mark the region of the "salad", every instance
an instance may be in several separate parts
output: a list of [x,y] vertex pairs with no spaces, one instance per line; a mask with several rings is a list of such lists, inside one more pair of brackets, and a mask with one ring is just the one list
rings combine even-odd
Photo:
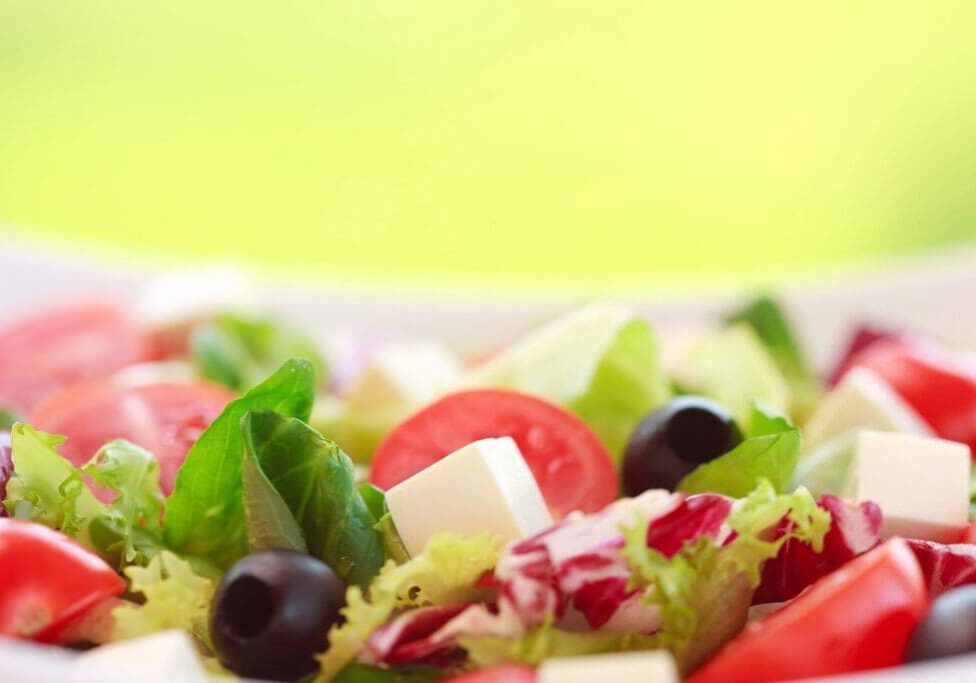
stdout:
[[465,359],[438,342],[324,341],[252,310],[194,292],[191,304],[154,313],[118,303],[77,303],[2,322],[0,337],[0,635],[71,651],[78,670],[139,673],[162,669],[171,680],[253,679],[352,683],[644,681],[780,681],[858,672],[976,651],[976,527],[971,526],[971,452],[976,443],[976,354],[897,331],[859,329],[828,377],[813,372],[776,301],[763,296],[693,331],[659,330],[623,306],[592,305],[551,321],[487,355]]

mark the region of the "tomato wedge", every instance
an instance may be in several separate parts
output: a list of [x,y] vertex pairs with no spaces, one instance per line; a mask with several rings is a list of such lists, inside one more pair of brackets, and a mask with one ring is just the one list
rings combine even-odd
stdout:
[[516,664],[503,664],[443,679],[441,683],[535,683],[537,678],[534,667]]
[[112,381],[103,381],[70,388],[48,398],[31,413],[30,422],[38,429],[68,437],[58,451],[76,465],[85,464],[105,442],[118,438],[124,438],[145,448],[155,455],[160,465],[160,482],[163,493],[168,495],[172,490],[177,472],[190,447],[235,395],[224,387],[203,381],[125,386]]
[[388,435],[376,452],[370,472],[370,482],[383,489],[388,489],[456,450],[478,439],[510,436],[516,441],[539,486],[549,508],[557,521],[573,510],[592,512],[600,510],[615,499],[618,488],[616,473],[610,456],[602,442],[580,419],[559,407],[535,397],[507,390],[474,390],[451,394],[431,404],[403,422]]
[[896,539],[879,546],[818,581],[807,591],[779,610],[747,625],[744,631],[722,649],[689,679],[689,683],[726,683],[732,681],[752,681],[756,683],[840,674],[902,664],[909,636],[927,611],[928,598],[921,570],[912,552],[903,540]]
[[61,630],[80,617],[92,606],[109,597],[121,594],[126,587],[122,578],[103,561],[62,534],[36,523],[0,518],[0,635],[34,639],[53,643]]
[[14,322],[0,330],[0,407],[26,414],[47,395],[72,385],[106,377],[125,366],[150,359],[153,354],[151,341],[117,308],[102,304],[88,304],[46,311],[42,314]]

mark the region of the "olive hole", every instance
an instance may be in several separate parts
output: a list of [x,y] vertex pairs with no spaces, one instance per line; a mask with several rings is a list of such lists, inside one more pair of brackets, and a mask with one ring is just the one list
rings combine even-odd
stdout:
[[224,621],[233,634],[241,638],[251,638],[261,633],[271,621],[274,610],[274,599],[271,591],[265,583],[251,576],[244,575],[234,580],[227,589],[223,603]]

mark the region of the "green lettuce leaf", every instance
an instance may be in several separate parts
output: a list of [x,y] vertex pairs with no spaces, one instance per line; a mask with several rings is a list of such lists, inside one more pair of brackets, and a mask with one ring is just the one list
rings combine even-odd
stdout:
[[462,637],[457,644],[468,652],[469,661],[479,668],[510,662],[538,665],[549,658],[649,649],[656,647],[657,641],[654,637],[606,631],[567,631],[559,629],[548,623],[537,627],[521,638],[513,639],[494,637]]
[[287,504],[261,469],[250,449],[245,448],[242,467],[243,496],[249,546],[252,552],[269,549],[285,549],[305,553],[309,552],[301,529]]
[[748,424],[751,418],[753,402],[759,401],[779,412],[788,413],[790,406],[790,390],[785,378],[769,352],[753,329],[745,323],[737,323],[701,341],[689,349],[675,378],[685,391],[704,395],[712,398],[729,409],[740,424]]
[[315,385],[315,371],[311,362],[301,359],[291,359],[269,377],[239,398],[229,403],[221,414],[199,438],[189,452],[178,474],[174,491],[168,499],[164,519],[164,538],[168,546],[181,553],[202,558],[225,569],[248,552],[247,525],[243,501],[242,464],[244,447],[239,423],[247,412],[257,409],[270,410],[304,420],[308,419],[314,399]]
[[104,551],[121,554],[122,564],[144,564],[159,551],[161,544],[161,518],[163,506],[163,497],[159,484],[159,470],[158,463],[154,456],[143,448],[119,438],[103,446],[89,462],[80,469],[98,485],[111,489],[118,494],[102,516],[100,521],[119,538],[115,543],[111,543],[112,534],[99,534],[97,524],[93,529],[97,539],[104,537]]
[[98,500],[84,482],[79,471],[56,452],[57,447],[65,441],[64,437],[38,431],[26,423],[16,423],[11,430],[11,452],[15,471],[8,484],[5,504],[11,516],[35,521],[62,532],[90,548],[96,548],[91,535],[92,521],[107,514],[107,507]]
[[741,309],[728,316],[725,321],[730,324],[744,323],[750,326],[765,345],[791,388],[791,412],[801,424],[811,414],[824,391],[823,383],[812,370],[780,306],[768,296],[760,296]]
[[688,493],[714,492],[738,498],[746,496],[762,481],[769,481],[777,493],[791,491],[800,453],[800,436],[798,430],[785,419],[757,405],[753,405],[751,418],[748,422],[750,436],[731,451],[709,462],[701,464],[679,482],[678,490]]
[[[162,547],[159,522],[163,499],[158,484],[158,466],[152,455],[140,447],[123,440],[113,441],[103,447],[83,468],[76,468],[55,450],[65,438],[40,432],[23,423],[17,423],[12,433],[12,451],[16,472],[9,485],[6,504],[13,517],[33,520],[59,530],[98,554],[111,564],[121,567],[131,564],[146,564]],[[106,504],[99,501],[83,480],[82,473],[90,476],[94,483],[117,492],[113,502]]]
[[115,620],[113,640],[126,640],[169,629],[181,629],[193,635],[202,646],[209,650],[210,646],[207,618],[214,587],[212,582],[195,574],[189,563],[170,552],[163,550],[145,567],[131,566],[124,571],[130,581],[130,592],[141,595],[144,600],[142,604],[129,603],[114,609],[112,613]]
[[286,417],[271,411],[256,410],[245,414],[240,426],[246,451],[291,512],[301,528],[310,553],[325,562],[346,582],[366,587],[385,561],[382,539],[374,527],[378,520],[373,516],[356,485],[354,467],[350,459],[338,447],[299,419]]
[[318,657],[322,667],[317,681],[328,681],[357,657],[370,635],[389,620],[398,608],[414,607],[426,604],[443,605],[457,603],[479,598],[480,593],[476,585],[483,573],[493,568],[503,545],[501,540],[487,535],[465,538],[450,534],[438,534],[432,538],[423,552],[402,565],[389,560],[370,585],[367,594],[359,586],[349,586],[346,597],[346,606],[342,611],[345,621],[329,630],[329,649]]
[[[631,588],[644,589],[646,601],[659,607],[665,623],[656,637],[658,644],[674,653],[682,672],[691,671],[740,630],[745,623],[753,591],[759,584],[763,563],[776,555],[789,538],[810,543],[816,553],[822,550],[824,538],[830,526],[830,514],[820,508],[804,488],[787,495],[777,495],[770,483],[763,482],[734,508],[726,523],[737,533],[731,542],[719,547],[708,538],[685,544],[671,559],[646,545],[646,523],[624,531],[626,544],[622,552],[632,568]],[[773,540],[764,539],[764,532],[778,524],[785,516],[793,523],[785,533]]]
[[657,340],[649,324],[637,318],[628,309],[612,306],[593,306],[577,311],[540,328],[519,341],[472,373],[468,383],[477,386],[495,386],[515,389],[540,396],[568,408],[586,422],[604,442],[616,459],[620,457],[633,430],[640,420],[670,397],[670,387],[659,365]]
[[252,319],[226,314],[193,329],[190,341],[190,352],[192,361],[201,375],[239,391],[254,385],[291,357],[308,358],[313,365],[319,382],[326,382],[326,366],[314,343],[309,339],[273,321],[265,319]]

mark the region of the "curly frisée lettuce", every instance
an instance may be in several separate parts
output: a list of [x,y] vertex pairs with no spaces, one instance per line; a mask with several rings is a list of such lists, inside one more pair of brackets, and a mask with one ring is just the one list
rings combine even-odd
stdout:
[[111,442],[102,447],[90,461],[80,469],[98,485],[109,488],[118,493],[115,500],[108,506],[104,516],[105,523],[122,537],[117,543],[105,548],[111,552],[119,552],[125,564],[145,563],[159,545],[160,526],[163,504],[163,497],[159,483],[159,466],[154,456],[143,448],[122,439]]
[[[754,589],[759,585],[763,563],[777,555],[783,544],[792,539],[810,544],[815,552],[820,552],[831,521],[829,513],[818,506],[807,490],[799,489],[791,494],[777,495],[771,484],[764,481],[749,495],[736,503],[726,523],[735,533],[731,540],[719,547],[707,536],[686,544],[670,558],[647,545],[647,525],[643,524],[625,530],[626,545],[622,551],[632,569],[631,588],[646,590],[643,600],[660,608],[664,625],[655,638],[658,645],[671,651],[684,672],[691,671],[740,630],[745,622]],[[765,534],[776,527],[785,516],[792,523],[777,537],[767,538]]]
[[98,500],[85,484],[76,468],[58,454],[57,447],[65,441],[64,437],[38,431],[26,423],[16,423],[11,430],[11,454],[15,472],[8,482],[5,506],[12,517],[35,521],[62,532],[92,549],[96,549],[90,534],[90,525],[94,519],[106,513],[106,506]]
[[209,634],[207,624],[207,614],[214,590],[212,582],[195,574],[189,563],[170,552],[163,550],[145,567],[131,566],[124,571],[130,581],[130,592],[141,594],[144,599],[142,604],[128,603],[114,609],[112,613],[115,621],[113,640],[122,640],[134,638],[169,629],[181,629],[193,635],[203,647],[209,649]]
[[388,621],[397,610],[424,605],[446,605],[468,601],[478,596],[477,583],[483,574],[494,567],[503,544],[500,539],[485,535],[466,538],[444,533],[433,536],[424,551],[402,565],[389,560],[365,592],[357,586],[349,586],[346,596],[346,606],[342,611],[345,621],[331,629],[328,636],[329,648],[319,659],[321,668],[317,681],[329,681],[341,670],[361,654],[370,635]]
[[[124,440],[115,440],[103,446],[88,463],[77,469],[55,450],[65,438],[35,430],[29,425],[19,422],[12,431],[12,449],[15,473],[9,484],[6,504],[12,516],[32,520],[61,531],[97,553],[108,561],[122,566],[148,562],[161,548],[160,521],[163,499],[159,486],[158,465],[153,456],[142,448]],[[110,504],[100,502],[82,478],[82,474],[88,475],[95,484],[114,491],[117,495]]]

